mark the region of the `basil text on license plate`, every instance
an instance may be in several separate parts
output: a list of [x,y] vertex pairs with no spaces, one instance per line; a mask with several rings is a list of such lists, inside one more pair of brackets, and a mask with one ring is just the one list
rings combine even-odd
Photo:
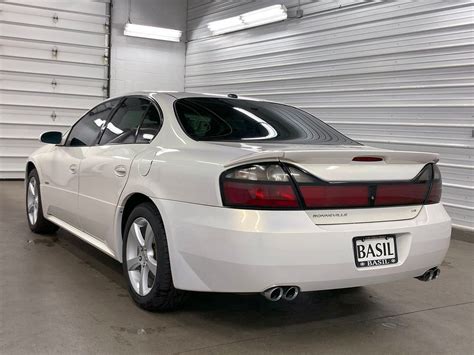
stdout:
[[391,235],[386,236],[364,237],[357,237],[353,239],[353,245],[354,249],[355,261],[357,267],[368,267],[379,266],[398,263],[398,260],[395,236]]

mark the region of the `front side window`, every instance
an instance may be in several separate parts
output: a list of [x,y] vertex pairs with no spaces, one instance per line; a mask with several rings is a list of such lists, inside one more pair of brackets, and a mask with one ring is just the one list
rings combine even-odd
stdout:
[[74,125],[71,130],[66,141],[65,145],[70,146],[90,146],[95,144],[102,128],[106,122],[110,113],[120,100],[118,99],[113,99],[100,104],[91,110]]
[[175,109],[178,120],[188,136],[197,141],[221,141],[281,143],[327,145],[360,145],[310,114],[306,112],[290,106],[268,102],[238,99],[216,98],[209,98],[199,97],[197,98],[185,98],[175,101]]
[[141,123],[150,105],[151,105],[149,101],[143,98],[135,97],[129,97],[122,102],[110,121],[107,124],[99,143],[100,145],[109,144],[130,144],[135,143],[137,133]]

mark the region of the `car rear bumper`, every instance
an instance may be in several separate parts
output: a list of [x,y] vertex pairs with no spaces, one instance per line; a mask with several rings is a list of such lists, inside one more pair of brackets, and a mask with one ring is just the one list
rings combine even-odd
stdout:
[[[385,222],[316,226],[305,211],[256,211],[215,207],[155,199],[154,201],[162,214],[167,235],[175,287],[186,290],[222,292],[259,292],[276,285],[294,285],[300,287],[301,291],[309,291],[360,286],[419,276],[428,269],[440,265],[445,256],[449,246],[451,230],[451,220],[441,204],[424,206],[417,217],[409,220]],[[370,236],[395,234],[398,252],[398,263],[376,267],[357,268],[355,264],[352,239],[358,236]]]

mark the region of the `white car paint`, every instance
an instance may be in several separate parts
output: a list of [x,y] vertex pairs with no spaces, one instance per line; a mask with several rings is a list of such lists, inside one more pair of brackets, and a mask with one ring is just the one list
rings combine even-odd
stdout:
[[[400,221],[316,226],[304,211],[262,211],[230,209],[158,199],[153,200],[161,210],[165,212],[164,219],[168,237],[173,270],[174,283],[177,288],[199,291],[244,292],[260,292],[274,285],[295,285],[306,291],[359,286],[419,276],[432,267],[440,265],[449,246],[450,218],[440,204],[425,206],[415,219]],[[397,235],[399,258],[398,264],[362,269],[355,268],[351,238],[358,236],[388,234]]]
[[[177,98],[203,96],[198,94],[145,92],[139,93],[155,101],[163,111],[164,121],[161,130],[150,144],[111,145],[84,147],[44,146],[31,155],[29,160],[37,169],[40,177],[44,217],[122,262],[122,212],[129,198],[138,193],[148,196],[156,205],[163,219],[167,235],[173,278],[176,287],[185,290],[226,292],[260,292],[274,285],[296,285],[303,291],[357,286],[415,276],[441,264],[449,246],[451,221],[441,204],[421,206],[373,208],[366,210],[343,210],[347,217],[335,216],[342,210],[334,210],[330,219],[321,220],[317,211],[262,211],[223,207],[219,182],[221,173],[231,167],[254,162],[282,161],[292,163],[328,181],[383,180],[408,180],[414,178],[426,163],[437,163],[438,155],[429,153],[397,152],[364,146],[303,146],[279,144],[197,142],[187,136],[176,118],[173,105]],[[400,254],[398,263],[374,268],[359,269],[355,266],[351,240],[356,236],[396,234]],[[368,165],[352,161],[352,156],[361,154],[384,157],[384,161]]]

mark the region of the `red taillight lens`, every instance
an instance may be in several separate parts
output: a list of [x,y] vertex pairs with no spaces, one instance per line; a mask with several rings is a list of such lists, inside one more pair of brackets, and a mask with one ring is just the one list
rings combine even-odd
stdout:
[[233,169],[223,175],[221,183],[223,202],[225,206],[248,208],[254,208],[289,209],[295,209],[300,207],[296,193],[290,178],[280,165],[276,164],[256,164],[246,167]]
[[287,184],[282,184],[276,183],[272,184],[247,182],[225,181],[223,183],[223,189],[224,205],[231,206],[273,208],[298,208],[298,201],[295,193],[291,185]]
[[429,183],[427,182],[415,183],[410,182],[406,183],[380,184],[377,187],[375,202],[375,206],[389,206],[402,205],[423,204],[429,188]]
[[441,177],[438,168],[432,164],[426,166],[414,180],[401,182],[333,183],[329,183],[320,180],[300,170],[293,167],[289,168],[292,176],[295,181],[306,208],[344,208],[367,207],[397,206],[406,205],[421,205],[424,203],[436,203],[440,201]]
[[440,171],[436,165],[432,164],[427,165],[413,181],[393,182],[384,182],[330,183],[320,180],[309,174],[295,167],[266,163],[237,168],[226,172],[221,178],[221,187],[224,206],[247,208],[287,209],[310,208],[314,209],[337,208],[374,207],[431,204],[440,202],[442,184]]
[[365,185],[339,186],[324,185],[320,186],[300,185],[299,189],[304,200],[306,207],[311,208],[332,208],[344,206],[345,207],[369,207],[369,187]]

